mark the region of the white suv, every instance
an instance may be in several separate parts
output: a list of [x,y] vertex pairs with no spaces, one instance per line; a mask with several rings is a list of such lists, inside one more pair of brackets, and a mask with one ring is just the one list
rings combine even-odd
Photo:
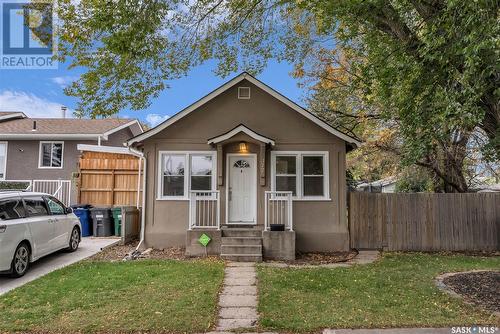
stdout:
[[81,237],[81,227],[79,219],[73,214],[71,209],[64,206],[59,200],[48,194],[29,192],[8,191],[0,193],[0,272],[7,272],[16,277],[24,276],[31,263],[44,256],[61,249],[66,249],[72,252],[77,250]]

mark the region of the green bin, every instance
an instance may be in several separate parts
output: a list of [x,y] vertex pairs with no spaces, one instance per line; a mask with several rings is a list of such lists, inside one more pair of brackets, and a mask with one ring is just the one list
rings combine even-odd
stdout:
[[112,213],[114,221],[114,230],[115,236],[121,236],[122,215],[122,208],[120,207],[115,207],[117,208],[112,208]]

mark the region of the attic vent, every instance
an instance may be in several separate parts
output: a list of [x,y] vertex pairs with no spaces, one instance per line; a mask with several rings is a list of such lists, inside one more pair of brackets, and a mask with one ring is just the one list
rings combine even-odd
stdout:
[[250,99],[250,87],[238,87],[238,99]]

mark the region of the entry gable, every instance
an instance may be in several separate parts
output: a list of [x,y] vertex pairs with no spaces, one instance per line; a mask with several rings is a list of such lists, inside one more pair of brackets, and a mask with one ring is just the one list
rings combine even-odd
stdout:
[[348,143],[354,147],[358,147],[360,143],[358,140],[339,131],[312,113],[308,111],[268,86],[247,73],[243,72],[201,99],[176,114],[157,126],[131,139],[127,143],[129,146],[142,141],[161,132],[168,127],[191,113],[242,81],[246,80],[278,100],[323,129]]
[[216,137],[209,139],[207,143],[210,144],[215,144],[220,143],[229,139],[233,137],[239,133],[244,133],[250,137],[256,140],[272,146],[274,146],[276,142],[272,139],[259,134],[242,124],[241,124],[229,131]]

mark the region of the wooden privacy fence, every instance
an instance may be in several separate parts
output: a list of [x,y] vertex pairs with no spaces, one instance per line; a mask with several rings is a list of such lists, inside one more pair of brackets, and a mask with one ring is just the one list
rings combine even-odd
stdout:
[[427,193],[405,194],[401,193],[393,194],[379,194],[356,192],[351,192],[349,198],[349,219],[351,247],[361,249],[376,249],[416,251],[474,251],[483,250],[490,251],[499,249],[500,229],[500,193],[442,194]]
[[78,203],[83,204],[91,204],[95,206],[135,206],[141,203],[141,195],[138,199],[138,187],[142,187],[142,167],[141,170],[141,176],[139,180],[139,158],[131,155],[113,153],[91,152],[85,151],[80,158],[79,163],[78,198]]

